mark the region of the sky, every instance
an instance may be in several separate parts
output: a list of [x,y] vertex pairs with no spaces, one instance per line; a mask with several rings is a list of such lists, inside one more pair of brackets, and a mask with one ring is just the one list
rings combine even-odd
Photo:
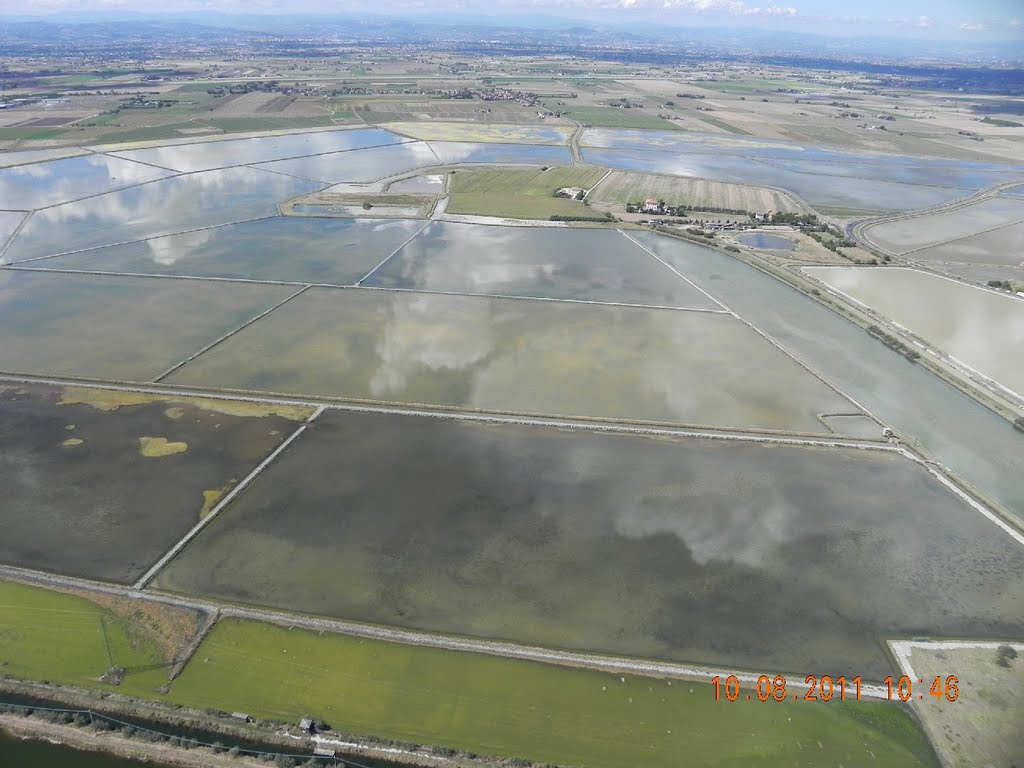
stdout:
[[1024,0],[155,0],[0,0],[0,16],[49,16],[56,19],[69,12],[123,12],[166,13],[208,11],[272,14],[305,13],[358,13],[447,16],[462,12],[479,15],[556,16],[584,23],[657,22],[665,26],[732,26],[746,28],[786,29],[843,36],[899,36],[927,40],[949,40],[978,43],[988,40],[1020,40],[1024,50]]

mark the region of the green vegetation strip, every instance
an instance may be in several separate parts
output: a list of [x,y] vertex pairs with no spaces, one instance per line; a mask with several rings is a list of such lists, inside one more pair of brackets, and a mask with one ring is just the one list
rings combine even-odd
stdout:
[[574,167],[551,167],[546,170],[530,169],[460,170],[451,176],[450,199],[447,209],[450,213],[546,219],[553,215],[568,216],[594,216],[582,202],[553,196],[558,189],[577,187],[588,189],[598,182],[606,173],[604,169],[588,166]]
[[322,718],[338,729],[491,754],[592,767],[620,768],[625,765],[678,766],[682,755],[693,765],[826,765],[931,766],[936,764],[921,732],[902,707],[881,703],[785,701],[715,701],[711,685],[605,673],[290,629],[229,618],[218,623],[172,688],[170,698],[181,704],[247,712],[261,718],[293,720],[306,716]]
[[132,622],[125,621],[99,605],[81,597],[0,580],[0,674],[66,684],[112,688],[99,680],[113,666],[121,667],[127,672],[119,689],[123,693],[152,696],[166,680],[168,668],[157,646]]

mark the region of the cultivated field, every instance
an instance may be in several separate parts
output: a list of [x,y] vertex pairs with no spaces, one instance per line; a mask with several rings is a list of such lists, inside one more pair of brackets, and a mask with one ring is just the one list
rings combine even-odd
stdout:
[[570,105],[566,102],[558,102],[548,101],[547,107],[563,116],[586,126],[663,130],[675,130],[676,126],[670,121],[657,117],[656,110],[627,109],[605,106],[597,106],[593,107]]
[[89,390],[13,385],[0,388],[0,479],[5,499],[0,516],[0,562],[90,578],[127,582],[141,574],[209,511],[214,504],[294,430],[291,411],[282,416],[256,405],[233,410],[230,403],[197,402],[187,398],[163,398]]
[[663,200],[670,205],[687,205],[733,209],[752,212],[801,212],[804,208],[786,194],[772,189],[699,179],[619,171],[613,171],[594,191],[589,198],[593,203],[609,203],[622,204],[650,199]]
[[[1024,621],[1012,602],[1024,590],[1024,549],[918,467],[895,454],[872,451],[596,434],[537,427],[486,424],[424,417],[327,411],[157,578],[163,589],[369,622],[554,647],[807,674],[823,670],[881,681],[890,666],[878,639],[913,632],[971,636],[1013,636],[1024,630]],[[947,608],[940,618],[932,608],[939,601]],[[926,556],[938,547],[943,559]]]
[[449,184],[450,200],[446,211],[453,213],[547,219],[552,215],[584,216],[597,214],[589,211],[581,202],[552,196],[558,189],[572,187],[590,188],[606,174],[605,169],[583,166],[579,167],[552,167],[545,170],[530,169],[472,170],[460,170],[451,176]]
[[[94,600],[81,595],[53,591],[0,580],[0,669],[3,675],[78,686],[95,687],[127,694],[153,697],[166,680],[176,651],[197,629],[198,615],[180,609],[99,596]],[[125,673],[119,685],[108,684],[100,679],[112,667],[122,667]]]
[[904,710],[887,704],[715,701],[710,685],[585,671],[477,655],[313,633],[226,619],[218,624],[199,649],[195,660],[174,683],[169,698],[183,704],[208,703],[227,711],[242,709],[259,717],[293,720],[313,714],[347,733],[371,733],[417,743],[440,744],[469,751],[598,768],[616,768],[623,765],[676,766],[682,752],[694,763],[778,766],[800,764],[856,765],[870,759],[873,766],[936,766],[924,739]]

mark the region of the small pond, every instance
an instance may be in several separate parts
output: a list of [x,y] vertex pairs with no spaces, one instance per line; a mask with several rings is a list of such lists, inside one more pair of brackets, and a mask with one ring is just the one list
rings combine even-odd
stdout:
[[791,239],[777,235],[758,232],[749,232],[737,236],[736,239],[745,245],[755,248],[773,250],[793,250],[796,244]]

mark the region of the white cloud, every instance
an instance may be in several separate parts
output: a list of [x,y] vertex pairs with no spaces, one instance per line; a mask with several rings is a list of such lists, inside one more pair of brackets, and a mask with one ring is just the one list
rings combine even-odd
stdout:
[[914,26],[921,28],[928,28],[934,25],[928,16],[923,16],[922,14],[914,24]]
[[797,8],[789,7],[767,6],[769,7],[754,7],[742,9],[742,15],[753,15],[783,17],[790,17],[798,15]]
[[959,29],[966,32],[981,31],[985,30],[985,25],[980,22],[975,23],[969,22],[964,22],[959,25]]
[[1022,21],[1018,18],[1014,18],[1009,21],[1009,27],[1014,28],[1020,28]]

